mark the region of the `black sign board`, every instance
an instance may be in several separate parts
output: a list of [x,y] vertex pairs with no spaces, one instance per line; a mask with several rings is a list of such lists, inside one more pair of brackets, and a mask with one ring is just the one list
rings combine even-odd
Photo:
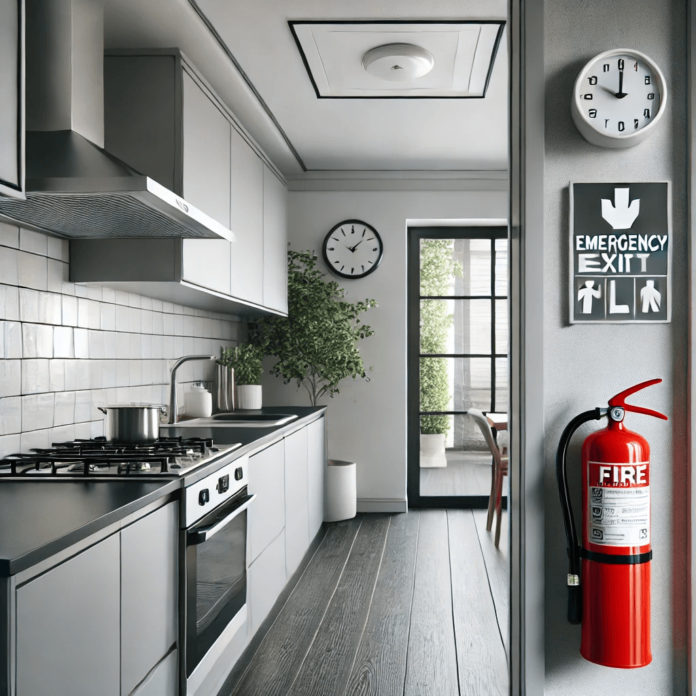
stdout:
[[653,183],[570,183],[570,323],[664,323],[671,321],[671,191],[669,182]]

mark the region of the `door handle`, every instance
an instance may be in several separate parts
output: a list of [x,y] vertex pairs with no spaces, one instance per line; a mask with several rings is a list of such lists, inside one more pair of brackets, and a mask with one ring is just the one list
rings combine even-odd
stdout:
[[188,532],[187,536],[188,546],[196,545],[204,542],[212,537],[220,531],[236,517],[249,507],[256,497],[256,494],[241,497],[239,504],[227,515],[221,520],[212,525],[193,529]]

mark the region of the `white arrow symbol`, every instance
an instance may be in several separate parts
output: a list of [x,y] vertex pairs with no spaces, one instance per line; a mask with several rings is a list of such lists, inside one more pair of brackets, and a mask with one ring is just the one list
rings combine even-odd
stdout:
[[614,188],[615,203],[613,204],[609,199],[601,199],[602,211],[602,217],[611,225],[613,229],[629,229],[638,216],[640,209],[640,199],[636,199],[629,205],[629,188]]

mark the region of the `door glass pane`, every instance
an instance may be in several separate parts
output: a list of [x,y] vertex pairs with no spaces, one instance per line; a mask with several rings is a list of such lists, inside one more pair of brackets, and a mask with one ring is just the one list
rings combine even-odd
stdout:
[[495,360],[496,380],[495,408],[496,412],[506,413],[508,409],[508,358],[499,358]]
[[506,354],[508,351],[508,304],[507,300],[495,300],[496,314],[496,327],[495,331],[496,339],[496,343],[495,350],[496,354]]
[[472,407],[485,411],[491,410],[491,360],[487,358],[420,358],[420,411],[464,411]]
[[476,295],[491,296],[491,239],[421,239],[421,256],[420,295],[427,296]]
[[421,300],[420,339],[420,353],[491,354],[491,300]]
[[508,243],[507,239],[495,239],[495,249],[496,253],[495,260],[495,294],[498,296],[507,296],[508,288]]

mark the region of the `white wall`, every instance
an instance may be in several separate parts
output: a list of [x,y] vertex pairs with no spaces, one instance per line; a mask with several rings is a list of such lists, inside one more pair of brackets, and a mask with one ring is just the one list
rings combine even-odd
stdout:
[[[686,355],[687,303],[686,272],[685,41],[686,3],[681,0],[613,0],[609,3],[554,0],[546,4],[546,47],[545,278],[544,364],[546,431],[546,694],[686,694],[686,638],[687,598],[686,575]],[[588,663],[579,656],[580,627],[570,626],[565,619],[567,557],[555,477],[555,451],[563,428],[576,413],[604,404],[612,395],[636,383],[654,377],[662,377],[665,383],[633,396],[632,401],[668,414],[669,422],[629,413],[626,426],[644,435],[651,445],[652,535],[654,558],[652,565],[652,665],[639,670],[614,670]],[[568,181],[673,181],[673,319],[670,325],[569,325],[567,285],[568,263]],[[572,86],[580,69],[593,55],[617,46],[633,47],[651,56],[661,66],[667,81],[670,101],[666,117],[652,137],[637,147],[621,151],[606,150],[587,144],[575,130],[570,113]],[[570,472],[576,521],[580,515],[579,445],[588,432],[599,427],[593,423],[576,436]]]
[[[363,220],[376,228],[384,241],[384,259],[379,269],[365,278],[353,281],[341,280],[351,300],[370,298],[378,300],[379,307],[363,315],[364,321],[376,330],[374,336],[361,342],[360,347],[366,366],[371,366],[370,382],[349,380],[341,384],[339,396],[324,401],[328,404],[329,454],[331,458],[352,460],[358,462],[358,496],[362,510],[403,510],[406,497],[406,262],[407,220],[506,218],[507,212],[507,193],[503,191],[441,192],[352,192],[289,192],[289,236],[290,247],[295,250],[315,250],[320,257],[324,236],[338,222],[351,218]],[[308,397],[304,389],[298,392],[294,385],[284,386],[281,380],[266,376],[264,383],[264,403],[270,405],[280,404],[309,405]]]

